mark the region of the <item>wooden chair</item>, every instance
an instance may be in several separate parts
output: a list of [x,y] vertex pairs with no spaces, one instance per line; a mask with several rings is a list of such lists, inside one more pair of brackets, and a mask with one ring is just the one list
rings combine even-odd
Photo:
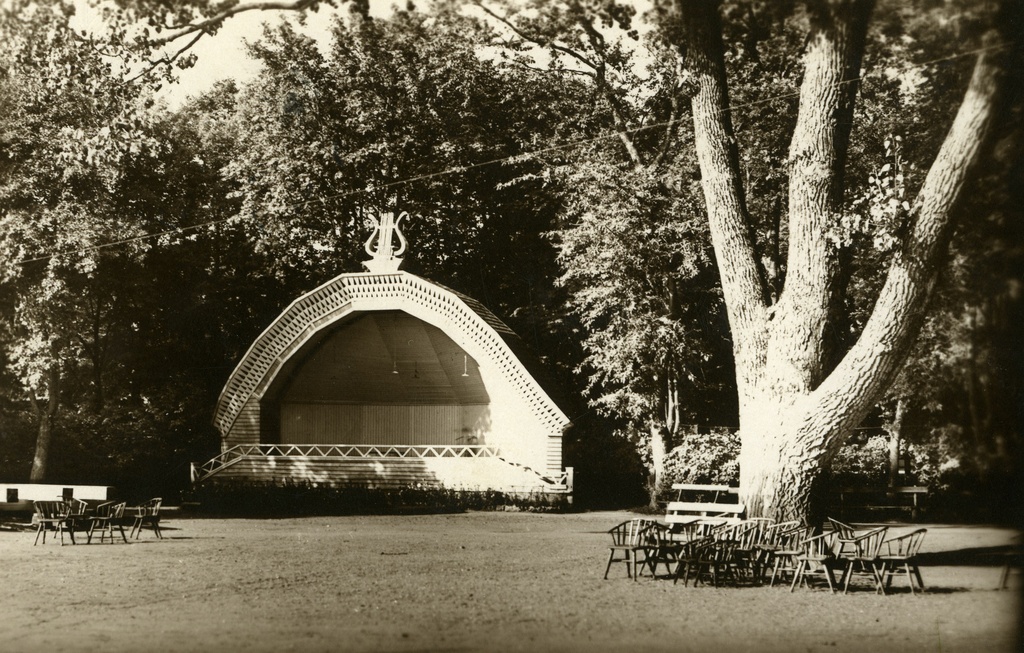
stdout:
[[874,583],[877,593],[884,594],[884,587],[882,581],[882,572],[883,564],[880,558],[881,549],[888,527],[882,526],[860,534],[851,540],[846,541],[840,546],[845,546],[848,552],[841,553],[840,557],[845,563],[845,568],[843,574],[843,593],[847,594],[851,577],[855,574],[870,575]]
[[[711,554],[701,562],[706,569],[714,587],[719,587],[723,582],[730,581],[735,585],[740,575],[744,573],[742,566],[745,562],[739,558],[739,548],[748,542],[748,534],[757,526],[746,522],[727,523],[713,529],[711,536],[714,543],[709,552]],[[701,580],[699,575],[695,580],[695,584]]]
[[710,540],[709,533],[713,525],[698,521],[692,521],[685,523],[670,523],[664,526],[667,532],[666,537],[670,537],[674,548],[675,562],[675,567],[670,575],[676,583],[688,564],[692,561],[692,557],[697,544],[705,540]]
[[726,549],[726,555],[721,556],[720,565],[721,569],[720,574],[721,578],[737,583],[741,580],[748,582],[754,582],[757,551],[757,542],[761,528],[764,522],[760,518],[745,520],[736,524],[724,526],[721,530],[721,535],[716,537],[720,549]]
[[85,530],[89,518],[88,513],[90,507],[88,503],[80,499],[69,497],[62,499],[67,506],[68,515],[67,518],[67,526],[70,532],[80,529]]
[[1020,566],[1019,557],[1008,555],[1004,563],[1001,568],[999,579],[996,589],[999,590],[1005,590],[1009,588],[1010,584],[1010,578],[1011,572],[1015,569],[1019,570]]
[[42,536],[44,545],[46,541],[46,531],[51,529],[60,534],[61,545],[64,545],[64,532],[68,533],[72,542],[75,543],[73,530],[69,526],[69,509],[68,504],[61,500],[56,501],[34,501],[35,518],[37,523],[36,537],[33,545],[38,544],[40,533]]
[[794,530],[801,531],[801,523],[795,520],[782,522],[776,522],[770,518],[753,518],[749,520],[757,523],[756,531],[751,534],[753,543],[750,553],[750,563],[754,576],[754,582],[762,584],[769,569],[774,571],[776,552],[782,548],[782,536]]
[[678,563],[680,553],[689,539],[685,533],[676,533],[668,526],[653,521],[647,530],[649,547],[645,553],[646,557],[645,562],[650,569],[653,576],[657,577],[657,569],[659,565],[664,564],[666,568],[666,575],[671,576]]
[[850,543],[857,537],[857,531],[853,526],[839,521],[832,518],[828,518],[833,530],[836,534],[835,544],[836,548],[834,552],[837,556],[849,553],[852,554],[854,550]]
[[1013,540],[1011,547],[1002,556],[1004,561],[1001,569],[997,590],[1006,590],[1009,586],[1009,579],[1012,571],[1021,569],[1021,562],[1024,557],[1024,546],[1022,546],[1022,539],[1019,533]]
[[832,593],[836,592],[836,582],[834,570],[842,564],[835,554],[835,548],[836,532],[826,532],[803,540],[800,545],[801,552],[795,558],[797,564],[791,587],[791,593],[798,585],[805,584],[809,586],[808,577],[812,574],[820,574],[824,576]]
[[80,517],[85,516],[88,510],[89,504],[85,501],[74,498],[70,498],[62,500],[67,504],[68,512],[69,516]]
[[760,547],[765,529],[775,521],[769,518],[752,518],[743,521],[735,527],[732,536],[736,544],[730,564],[734,571],[737,579],[741,577],[753,583],[757,583],[760,576]]
[[694,578],[694,587],[706,578],[716,588],[730,579],[734,584],[739,576],[741,563],[737,556],[737,549],[744,540],[744,535],[755,525],[742,522],[732,523],[718,523],[714,521],[708,535],[694,542],[689,552],[680,558],[685,558],[685,564],[678,566],[675,575],[677,580],[680,570],[684,576],[684,585],[688,584],[691,572]]
[[100,544],[104,541],[105,536],[109,534],[110,542],[114,543],[114,527],[119,530],[124,542],[128,543],[123,527],[123,515],[126,504],[122,502],[107,502],[98,506],[95,513],[91,518],[86,542],[90,544],[94,533],[98,528],[100,532]]
[[790,522],[791,526],[784,530],[780,530],[775,536],[775,546],[771,552],[772,562],[772,572],[768,586],[773,586],[777,578],[784,579],[788,574],[790,581],[794,577],[798,565],[797,557],[805,552],[802,542],[813,535],[812,529],[803,526],[796,522]]
[[138,539],[143,528],[147,526],[151,528],[158,539],[162,539],[162,534],[160,528],[160,517],[159,512],[162,502],[162,498],[154,498],[138,506],[129,537]]
[[770,568],[774,562],[772,553],[779,548],[781,539],[784,534],[801,528],[801,523],[795,520],[767,524],[761,529],[760,538],[758,544],[758,548],[761,552],[762,564],[765,568]]
[[693,540],[711,537],[715,532],[728,524],[722,522],[716,518],[698,518],[697,521],[693,521],[686,523],[679,523],[669,524],[678,540],[680,533],[684,534],[683,539],[688,540]]
[[626,562],[627,576],[636,580],[640,570],[641,565],[648,564],[647,559],[656,546],[656,542],[652,540],[650,529],[655,522],[647,519],[637,518],[620,523],[608,531],[613,543],[609,547],[609,555],[604,576],[606,580],[612,563],[621,562]]
[[97,505],[89,520],[89,526],[87,530],[87,543],[91,543],[92,536],[97,526],[104,528],[104,522],[108,519],[111,509],[117,502],[113,501],[107,501]]
[[684,586],[688,585],[691,574],[695,577],[695,587],[700,573],[713,564],[714,556],[715,540],[709,536],[704,536],[686,542],[681,548],[677,556],[677,565],[673,575],[673,584],[677,583],[682,574]]
[[882,567],[881,574],[885,581],[884,585],[885,589],[891,588],[892,578],[905,571],[912,594],[914,593],[914,580],[916,579],[919,589],[924,591],[924,585],[918,566],[918,555],[927,529],[921,528],[904,535],[887,540],[883,544],[879,557]]

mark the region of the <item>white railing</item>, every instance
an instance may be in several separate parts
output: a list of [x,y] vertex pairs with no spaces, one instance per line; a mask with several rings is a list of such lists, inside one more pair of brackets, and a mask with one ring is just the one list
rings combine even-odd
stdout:
[[341,458],[471,458],[500,457],[500,451],[498,447],[490,445],[348,445],[344,444],[324,445],[272,444],[243,444],[234,446],[203,464],[191,463],[191,479],[193,483],[200,481],[244,459],[254,457],[295,457],[320,459]]
[[574,467],[568,467],[563,470],[561,474],[553,479],[552,488],[553,491],[560,491],[572,493],[574,489]]
[[309,459],[358,458],[371,459],[388,458],[392,459],[453,458],[498,458],[506,463],[537,475],[548,487],[548,491],[573,493],[574,471],[570,466],[554,477],[544,475],[529,467],[502,458],[500,450],[496,445],[356,445],[244,444],[234,446],[203,464],[191,463],[191,483],[199,482],[240,461],[252,458],[281,457],[292,457]]

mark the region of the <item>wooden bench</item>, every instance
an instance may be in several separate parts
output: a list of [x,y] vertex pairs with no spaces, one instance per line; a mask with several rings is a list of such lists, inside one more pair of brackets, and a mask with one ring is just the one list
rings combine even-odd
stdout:
[[[672,489],[677,491],[677,500],[668,502],[666,506],[665,522],[670,525],[675,524],[687,524],[698,521],[726,523],[741,521],[745,512],[745,506],[737,503],[728,503],[718,501],[725,496],[735,495],[739,489],[724,485],[673,484]],[[683,501],[684,495],[696,492],[701,495],[712,495],[711,501]]]
[[929,495],[929,488],[921,486],[899,486],[890,488],[844,488],[839,491],[840,509],[842,513],[851,508],[860,508],[872,510],[909,510],[912,518],[916,519],[919,513],[920,499]]

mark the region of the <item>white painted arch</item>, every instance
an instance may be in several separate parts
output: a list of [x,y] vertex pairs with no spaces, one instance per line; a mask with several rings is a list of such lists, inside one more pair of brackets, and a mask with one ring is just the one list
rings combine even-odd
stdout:
[[297,299],[256,339],[230,377],[218,400],[215,423],[225,441],[232,440],[232,431],[240,414],[258,404],[290,358],[321,331],[359,312],[400,310],[441,330],[476,361],[491,399],[492,421],[498,446],[507,460],[551,473],[561,472],[561,434],[570,421],[508,344],[515,341],[515,334],[491,312],[470,298],[406,272],[385,273],[366,273],[343,274]]

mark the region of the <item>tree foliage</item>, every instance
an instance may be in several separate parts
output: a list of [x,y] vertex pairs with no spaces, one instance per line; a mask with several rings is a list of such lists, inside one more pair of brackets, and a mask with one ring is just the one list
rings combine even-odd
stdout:
[[327,51],[287,26],[268,32],[252,53],[265,65],[265,75],[238,94],[238,120],[248,128],[241,133],[239,153],[225,171],[239,186],[240,217],[250,224],[255,239],[283,269],[319,283],[341,271],[359,269],[368,215],[398,208],[413,216],[403,228],[412,245],[407,267],[472,295],[530,328],[544,309],[554,273],[553,250],[542,234],[552,227],[557,201],[552,195],[553,183],[537,158],[515,158],[545,139],[571,138],[575,133],[572,87],[522,70],[504,70],[480,56],[476,25],[455,13],[426,14],[400,10],[390,20],[338,19]]
[[[253,335],[237,323],[249,324],[261,307],[255,292],[241,298],[209,275],[247,283],[259,260],[228,226],[208,226],[230,214],[232,204],[216,163],[227,156],[213,134],[201,138],[185,119],[176,125],[151,112],[153,83],[125,81],[132,73],[94,39],[71,28],[72,6],[58,3],[19,3],[4,19],[2,87],[7,110],[0,118],[0,247],[3,251],[5,387],[11,425],[2,435],[15,450],[29,433],[22,425],[32,423],[35,455],[31,478],[87,481],[131,479],[134,484],[166,481],[168,462],[182,478],[182,462],[210,449],[212,430],[206,419],[225,373],[223,360],[249,345],[234,339]],[[229,241],[245,247],[232,253]],[[28,470],[7,470],[18,477]]]
[[613,164],[596,162],[575,168],[565,185],[572,190],[566,210],[567,227],[557,233],[563,274],[560,281],[570,291],[569,302],[581,321],[585,356],[580,370],[588,377],[588,391],[601,411],[629,424],[629,430],[642,438],[650,437],[651,423],[675,436],[682,426],[729,418],[729,412],[716,404],[729,395],[714,390],[728,384],[729,372],[715,354],[725,349],[721,299],[712,281],[710,243],[698,208],[684,198],[665,191],[663,179],[649,169],[623,169]]
[[[371,18],[364,3],[342,3],[326,48],[289,25],[270,27],[250,48],[264,72],[250,83],[225,83],[173,112],[151,102],[151,91],[194,62],[189,47],[240,12],[274,7],[296,15],[317,9],[315,2],[157,3],[124,0],[108,13],[110,33],[90,36],[71,29],[71,4],[15,2],[0,15],[0,230],[4,408],[0,426],[9,465],[19,464],[45,427],[55,432],[53,469],[63,477],[146,485],[163,459],[176,468],[217,449],[208,418],[224,378],[255,336],[297,294],[341,272],[359,270],[367,215],[396,208],[414,215],[406,229],[413,246],[406,267],[482,300],[511,323],[604,417],[583,417],[589,431],[567,437],[573,452],[614,458],[590,466],[612,476],[622,449],[605,431],[627,432],[652,465],[680,475],[733,470],[734,439],[703,427],[741,422],[744,447],[763,433],[761,455],[799,430],[828,454],[791,467],[814,477],[856,420],[883,421],[897,400],[912,397],[907,433],[918,452],[942,440],[945,459],[1002,471],[1019,446],[1019,425],[1004,396],[1019,396],[1020,362],[1008,356],[1019,322],[1019,143],[1012,134],[1001,141],[957,216],[963,224],[944,263],[945,226],[920,271],[941,271],[891,323],[914,331],[932,282],[936,288],[917,348],[887,397],[880,395],[911,341],[906,336],[858,360],[885,360],[886,370],[840,426],[815,420],[828,411],[804,409],[825,394],[846,402],[835,372],[881,320],[887,269],[914,266],[930,168],[969,81],[976,49],[997,55],[979,35],[990,27],[991,8],[972,2],[879,3],[860,49],[850,45],[836,115],[838,156],[822,174],[809,130],[817,51],[836,39],[828,26],[850,22],[830,9],[866,6],[855,3],[655,2],[649,15],[624,2],[445,2]],[[703,78],[699,63],[708,43],[694,37],[696,29],[721,39],[721,70]],[[728,84],[724,102],[711,114],[701,103],[710,78]],[[729,127],[713,145],[727,165],[710,166],[704,126]],[[733,209],[707,188],[723,180],[735,191]],[[811,250],[825,253],[828,274],[816,276]],[[1019,127],[1019,108],[999,125],[1006,135]],[[829,201],[810,212],[805,203],[820,191]]]
[[96,247],[108,241],[129,238],[142,232],[116,213],[113,200],[123,179],[125,161],[152,153],[153,144],[140,111],[146,88],[121,84],[120,73],[92,42],[71,28],[72,5],[64,3],[18,3],[4,12],[0,29],[4,35],[0,94],[7,104],[0,127],[3,156],[0,171],[0,249],[4,261],[0,278],[11,285],[12,307],[6,323],[9,368],[37,415],[39,439],[32,477],[37,480],[46,476],[48,443],[66,380],[77,365],[102,363],[106,343],[113,337],[108,319],[117,296],[96,282],[104,267]]
[[620,425],[622,433],[637,443],[649,467],[652,502],[664,468],[666,451],[676,444],[684,424],[730,421],[728,399],[721,403],[731,372],[720,356],[726,349],[720,299],[714,286],[707,230],[693,192],[691,141],[678,129],[682,103],[674,60],[637,32],[637,12],[630,4],[612,3],[476,3],[489,25],[499,54],[512,65],[542,70],[555,79],[581,79],[590,101],[580,108],[605,130],[602,135],[577,148],[556,172],[565,189],[561,228],[556,233],[569,310],[581,322],[582,359],[578,369],[592,405]]

